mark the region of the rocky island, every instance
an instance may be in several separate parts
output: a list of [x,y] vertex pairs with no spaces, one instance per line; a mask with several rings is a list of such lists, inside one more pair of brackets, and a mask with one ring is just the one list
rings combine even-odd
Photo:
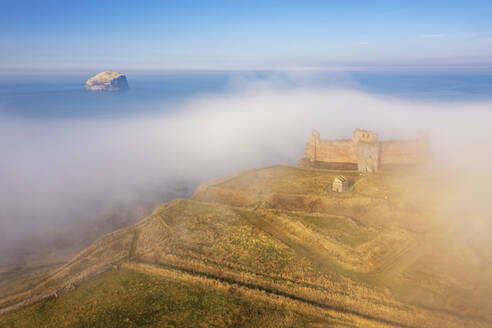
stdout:
[[121,90],[128,89],[128,85],[126,75],[121,73],[109,71],[105,71],[97,74],[86,81],[85,86],[85,91],[116,91]]

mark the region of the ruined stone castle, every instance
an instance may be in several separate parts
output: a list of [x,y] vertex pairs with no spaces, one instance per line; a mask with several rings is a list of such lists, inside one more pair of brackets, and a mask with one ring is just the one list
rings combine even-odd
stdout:
[[379,170],[401,165],[413,165],[420,164],[426,161],[428,153],[428,146],[427,137],[424,135],[414,140],[401,140],[379,141],[378,135],[371,131],[357,129],[353,131],[352,139],[322,140],[319,133],[314,129],[306,146],[304,158],[298,163],[302,166],[332,169],[353,170],[358,170],[361,172],[377,172]]

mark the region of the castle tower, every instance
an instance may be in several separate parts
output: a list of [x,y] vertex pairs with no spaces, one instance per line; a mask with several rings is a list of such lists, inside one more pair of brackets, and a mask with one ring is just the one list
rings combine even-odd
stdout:
[[308,159],[312,162],[316,161],[317,159],[317,148],[320,142],[320,135],[319,131],[313,130],[310,138],[306,146],[305,155],[304,157]]
[[378,134],[372,131],[366,130],[362,130],[357,128],[353,131],[353,135],[352,139],[355,144],[359,143],[360,141],[365,142],[377,142],[378,140]]
[[357,155],[358,161],[357,163],[359,172],[371,172],[371,173],[379,171],[380,161],[380,142],[359,142],[357,145]]
[[380,158],[380,144],[378,140],[378,135],[371,131],[364,130],[358,129],[353,130],[353,137],[352,139],[356,149],[358,169],[361,172],[376,172],[379,170]]

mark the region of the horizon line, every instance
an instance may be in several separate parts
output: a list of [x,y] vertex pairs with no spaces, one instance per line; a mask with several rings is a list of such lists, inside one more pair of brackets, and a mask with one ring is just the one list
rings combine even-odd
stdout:
[[248,72],[352,72],[364,71],[371,72],[449,72],[465,71],[490,73],[492,70],[492,61],[491,63],[469,64],[429,64],[425,65],[413,64],[383,65],[369,65],[365,64],[322,66],[297,66],[275,67],[262,66],[250,67],[183,67],[179,68],[163,67],[150,67],[146,68],[115,66],[119,67],[106,67],[96,66],[93,68],[70,68],[72,69],[54,67],[50,68],[0,68],[0,75],[21,75],[54,74],[93,74],[94,72],[111,71],[138,73],[165,74],[180,73],[184,74],[189,73],[209,73],[214,72],[219,73]]

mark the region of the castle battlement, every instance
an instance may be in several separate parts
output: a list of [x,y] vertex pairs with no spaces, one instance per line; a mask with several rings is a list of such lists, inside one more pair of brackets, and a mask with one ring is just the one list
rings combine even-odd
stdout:
[[380,141],[377,133],[367,130],[355,129],[352,134],[352,139],[322,140],[318,131],[314,130],[306,146],[304,158],[298,163],[302,166],[336,169],[358,170],[361,172],[377,172],[383,167],[398,165],[413,165],[422,163],[427,160],[428,148],[428,141],[425,135],[413,140],[400,140]]
[[353,135],[352,139],[354,143],[363,142],[377,142],[378,140],[378,134],[368,130],[362,130],[358,128],[354,130],[352,135]]

